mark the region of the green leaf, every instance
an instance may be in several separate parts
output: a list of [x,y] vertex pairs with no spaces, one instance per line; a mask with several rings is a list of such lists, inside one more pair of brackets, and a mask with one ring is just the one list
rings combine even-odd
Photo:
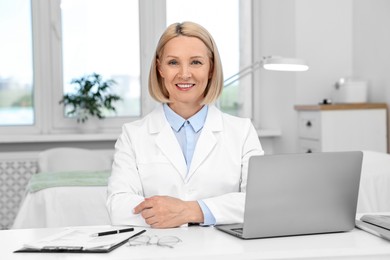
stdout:
[[89,113],[83,115],[77,118],[77,122],[83,123],[88,119],[88,115],[92,117],[96,117],[100,119],[104,119],[103,112],[104,110],[111,111],[116,111],[113,103],[121,100],[121,96],[110,94],[110,88],[118,83],[111,79],[104,81],[101,75],[95,73],[92,74],[73,79],[71,80],[71,84],[75,85],[75,93],[69,94],[64,94],[59,103],[71,108],[67,113],[67,115],[76,115],[81,114],[80,111],[85,110]]

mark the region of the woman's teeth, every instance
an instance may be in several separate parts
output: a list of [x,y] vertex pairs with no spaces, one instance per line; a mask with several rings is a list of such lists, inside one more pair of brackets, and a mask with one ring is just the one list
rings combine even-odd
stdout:
[[180,88],[189,88],[193,86],[195,84],[175,84]]

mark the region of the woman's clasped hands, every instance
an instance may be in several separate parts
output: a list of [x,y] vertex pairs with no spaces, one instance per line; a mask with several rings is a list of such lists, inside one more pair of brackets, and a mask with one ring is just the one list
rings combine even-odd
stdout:
[[140,214],[145,220],[147,224],[154,228],[168,228],[177,227],[187,223],[203,223],[203,214],[199,205],[197,201],[184,201],[173,197],[167,196],[153,196],[149,198],[145,198],[145,200],[136,206],[133,211],[134,214]]

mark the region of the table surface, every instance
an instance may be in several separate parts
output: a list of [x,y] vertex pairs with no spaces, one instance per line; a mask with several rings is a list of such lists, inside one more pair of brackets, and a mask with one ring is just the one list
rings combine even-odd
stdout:
[[[156,245],[145,246],[131,246],[125,244],[109,253],[98,254],[94,253],[12,253],[22,247],[24,243],[32,242],[61,231],[65,228],[20,229],[0,231],[0,258],[9,260],[16,259],[38,259],[42,260],[49,259],[174,259],[260,259],[378,259],[390,259],[390,241],[385,240],[358,229],[353,230],[349,232],[300,236],[245,240],[240,239],[224,233],[212,227],[193,226],[171,229],[147,229],[146,234],[150,236],[155,235],[160,237],[167,236],[176,236],[183,241],[172,248],[161,247]],[[136,227],[136,231],[142,229]]]

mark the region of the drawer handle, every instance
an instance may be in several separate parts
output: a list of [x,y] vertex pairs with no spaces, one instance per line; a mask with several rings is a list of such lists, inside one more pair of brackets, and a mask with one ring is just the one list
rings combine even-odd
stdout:
[[306,125],[307,127],[311,127],[312,125],[311,121],[307,121]]

